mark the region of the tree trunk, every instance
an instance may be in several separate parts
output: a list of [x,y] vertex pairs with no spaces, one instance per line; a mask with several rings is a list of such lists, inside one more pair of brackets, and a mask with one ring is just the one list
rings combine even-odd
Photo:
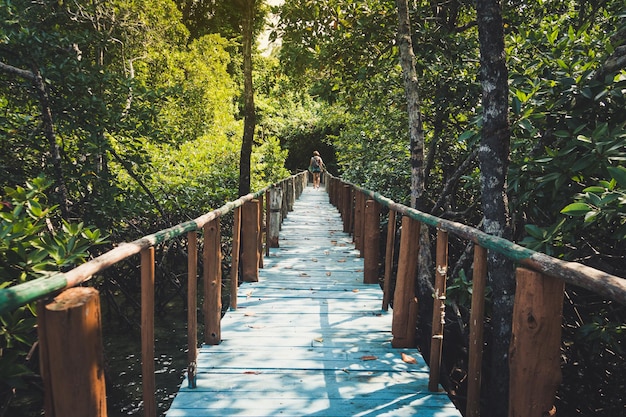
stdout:
[[[425,188],[424,145],[424,136],[419,95],[419,88],[415,64],[415,56],[412,45],[410,15],[409,16],[408,0],[397,0],[398,18],[398,41],[400,53],[400,63],[402,68],[406,95],[409,126],[411,161],[411,207],[425,212],[426,206],[423,197]],[[429,227],[421,227],[420,232],[420,242],[418,260],[417,283],[415,291],[419,301],[419,315],[426,323],[430,322],[433,302],[432,296],[434,289],[431,281],[432,257],[430,250]],[[421,331],[429,333],[430,329],[422,327]],[[431,336],[428,334],[427,339]]]
[[[478,27],[479,32],[483,115],[483,126],[479,157],[484,231],[489,234],[506,238],[510,237],[510,223],[506,190],[506,179],[509,160],[510,136],[508,121],[508,75],[505,60],[503,26],[501,6],[498,0],[478,0],[476,4]],[[488,282],[492,289],[493,307],[491,346],[491,361],[487,378],[487,404],[485,416],[505,416],[508,411],[508,350],[511,334],[511,322],[515,284],[512,263],[503,256],[490,252],[488,256]]]
[[[397,0],[398,18],[398,41],[400,53],[400,63],[402,68],[406,95],[409,126],[411,161],[411,207],[423,211],[427,210],[423,197],[425,188],[424,143],[424,135],[419,95],[419,88],[415,64],[415,56],[412,44],[410,19],[408,5],[408,0]],[[420,232],[420,241],[418,263],[416,294],[419,300],[419,313],[425,324],[430,322],[433,301],[432,296],[434,289],[431,281],[432,257],[430,250],[429,227],[421,227]],[[429,333],[429,329],[423,328],[422,331]]]
[[49,145],[55,179],[55,191],[62,217],[66,219],[69,219],[68,199],[68,195],[64,180],[60,150],[56,137],[48,95],[44,81],[38,69],[34,66],[32,71],[25,70],[0,62],[0,71],[27,79],[32,82],[37,92],[42,114],[43,130]]
[[252,49],[255,6],[256,0],[247,0],[243,2],[243,22],[242,26],[243,44],[243,62],[244,84],[244,130],[240,156],[239,196],[243,196],[250,192],[251,166],[251,157],[255,126],[255,112],[254,97],[252,75]]
[[398,18],[398,42],[400,53],[400,63],[402,68],[406,95],[409,126],[411,161],[411,207],[422,210],[424,205],[420,203],[425,187],[424,182],[424,134],[422,124],[417,75],[415,68],[415,57],[412,45],[410,19],[408,9],[408,0],[397,0]]

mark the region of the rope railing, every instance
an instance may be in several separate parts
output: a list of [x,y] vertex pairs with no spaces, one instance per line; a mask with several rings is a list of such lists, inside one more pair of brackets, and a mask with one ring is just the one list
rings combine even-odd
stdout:
[[[567,262],[523,247],[508,240],[487,234],[475,228],[431,215],[398,203],[378,193],[326,174],[330,201],[339,209],[344,223],[344,232],[353,233],[355,245],[364,258],[364,282],[378,283],[378,265],[384,263],[383,292],[383,310],[387,309],[391,296],[390,291],[396,234],[396,214],[403,216],[401,229],[393,308],[392,345],[396,347],[416,347],[417,300],[415,296],[415,279],[418,261],[420,226],[434,227],[437,231],[436,256],[429,387],[433,391],[438,390],[439,372],[442,351],[446,286],[448,271],[448,233],[474,243],[473,276],[473,288],[470,312],[470,323],[467,403],[465,415],[475,417],[480,415],[480,395],[483,339],[484,293],[488,271],[487,252],[492,251],[502,254],[516,263],[516,289],[509,360],[510,378],[509,417],[522,417],[550,415],[560,378],[560,354],[562,303],[565,283],[584,288],[605,298],[626,305],[626,279],[574,262]],[[379,253],[380,215],[382,206],[390,210],[385,255]]]
[[[112,265],[138,254],[141,258],[141,328],[142,350],[142,381],[144,416],[157,415],[155,392],[154,367],[154,322],[155,246],[175,238],[187,235],[188,253],[188,373],[190,386],[195,387],[195,363],[197,356],[197,324],[196,320],[198,247],[197,232],[204,232],[203,260],[205,343],[217,344],[220,338],[221,296],[221,239],[220,218],[231,211],[235,213],[231,286],[232,297],[235,301],[240,268],[242,281],[258,279],[258,268],[262,267],[263,231],[270,232],[270,220],[280,223],[307,184],[307,172],[301,172],[222,206],[197,218],[117,246],[111,250],[71,270],[0,289],[0,314],[10,312],[26,304],[41,300],[37,305],[37,312],[41,373],[44,384],[44,404],[46,415],[85,415],[100,417],[107,416],[102,351],[100,305],[98,292],[93,288],[79,286]],[[277,217],[270,214],[270,195],[280,195],[279,206],[287,208]],[[262,224],[265,197],[266,223]],[[265,246],[270,245],[270,236],[266,234]],[[76,387],[81,387],[80,394],[76,393]]]

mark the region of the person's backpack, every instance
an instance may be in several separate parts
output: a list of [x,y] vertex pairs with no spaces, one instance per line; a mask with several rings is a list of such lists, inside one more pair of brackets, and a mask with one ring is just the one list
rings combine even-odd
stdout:
[[319,161],[317,156],[314,156],[312,159],[312,164],[311,164],[313,168],[320,168]]

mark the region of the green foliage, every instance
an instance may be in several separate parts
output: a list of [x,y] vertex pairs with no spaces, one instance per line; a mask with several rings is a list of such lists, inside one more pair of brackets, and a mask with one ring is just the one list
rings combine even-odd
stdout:
[[[463,308],[468,312],[471,308],[471,303],[473,291],[473,281],[468,279],[463,269],[461,269],[458,274],[459,275],[450,280],[450,284],[446,288],[446,303],[453,301],[459,306]],[[490,286],[486,286],[484,299],[486,304],[489,305],[491,301],[491,293],[492,291]]]
[[620,243],[625,237],[623,198],[623,187],[618,180],[624,174],[621,166],[626,159],[626,116],[623,111],[626,102],[623,93],[626,77],[623,70],[601,79],[594,76],[614,50],[612,40],[621,27],[619,14],[611,14],[612,2],[604,12],[586,16],[589,20],[581,24],[577,10],[565,7],[561,13],[543,17],[541,25],[530,27],[523,26],[510,35],[508,43],[513,116],[512,162],[509,185],[515,198],[512,210],[528,224],[524,228],[527,235],[521,242],[536,250],[573,260],[591,259],[595,266],[606,268],[605,261],[615,267],[626,255]]
[[[346,179],[369,188],[388,191],[392,199],[407,203],[410,189],[409,140],[404,88],[396,43],[397,15],[395,2],[362,2],[337,0],[323,3],[305,0],[285,3],[280,9],[281,19],[277,29],[284,43],[280,51],[281,61],[292,81],[310,86],[309,92],[335,108],[334,114],[342,114],[338,133],[325,131],[327,117],[320,119],[320,127],[309,129],[317,138],[332,144],[337,158],[338,170]],[[423,3],[412,3],[411,9],[415,48],[426,142],[431,144],[438,163],[428,169],[429,178],[428,199],[436,200],[445,182],[475,145],[475,141],[457,140],[469,128],[480,103],[479,86],[476,81],[477,62],[465,58],[478,48],[475,29],[470,23],[474,20],[471,4],[461,4],[452,11],[445,7],[437,8],[438,15],[433,19],[433,8]],[[448,198],[448,209],[456,209],[456,204],[473,198],[476,190],[468,190],[459,197]],[[292,147],[305,150],[303,160],[309,156],[308,149],[295,143]],[[469,29],[459,32],[456,27],[466,24]],[[309,124],[317,119],[309,118]],[[292,140],[286,139],[287,147]]]
[[600,316],[594,316],[591,322],[583,325],[578,329],[577,333],[578,341],[591,347],[591,353],[597,355],[601,354],[608,349],[621,355],[625,354],[622,343],[626,334],[626,325],[608,321]]
[[21,187],[11,188],[6,186],[2,198],[2,208],[0,212],[0,274],[3,280],[2,285],[21,283],[52,271],[64,270],[84,261],[88,255],[87,251],[90,247],[105,242],[99,230],[86,227],[81,223],[73,224],[61,219],[61,230],[54,230],[51,220],[55,213],[56,206],[47,207],[44,191],[52,184],[49,180],[39,177]]
[[[52,183],[43,177],[37,177],[23,187],[19,186],[14,188],[6,187],[0,199],[0,247],[0,288],[21,283],[29,280],[47,275],[55,271],[66,270],[86,260],[89,255],[88,250],[95,245],[103,244],[105,241],[99,230],[84,226],[83,223],[70,223],[61,219],[59,231],[54,229],[54,223],[57,219],[56,206],[49,206],[44,192]],[[33,365],[28,366],[26,358],[36,338],[34,311],[31,306],[25,306],[0,316],[0,393],[4,394],[4,390],[14,388],[27,389],[24,377],[32,375]]]

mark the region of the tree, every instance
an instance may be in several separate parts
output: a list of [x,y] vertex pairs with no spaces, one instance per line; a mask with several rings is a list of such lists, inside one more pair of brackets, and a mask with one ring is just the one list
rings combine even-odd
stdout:
[[424,211],[424,205],[421,200],[425,189],[424,168],[424,134],[422,124],[422,114],[421,114],[417,74],[415,68],[415,56],[411,36],[411,27],[408,6],[408,0],[397,0],[398,18],[398,40],[400,52],[400,61],[402,69],[406,95],[410,143],[411,173],[411,207]]
[[250,192],[251,157],[256,123],[256,119],[254,101],[254,94],[252,76],[253,71],[252,60],[252,48],[254,40],[254,32],[256,9],[256,0],[240,0],[239,3],[242,10],[242,22],[243,56],[244,96],[244,127],[242,144],[241,148],[239,186],[239,194],[244,195]]
[[[504,46],[504,36],[501,6],[499,0],[478,0],[476,6],[480,47],[480,79],[482,87],[482,108],[483,119],[481,144],[478,155],[480,167],[481,199],[483,214],[483,228],[486,233],[500,237],[510,238],[510,228],[506,181],[509,162],[510,138],[508,119],[508,76]],[[491,363],[488,379],[488,412],[491,417],[503,416],[508,413],[508,355],[515,284],[513,273],[512,262],[502,255],[489,251],[488,258],[488,281],[492,290],[492,308]]]

